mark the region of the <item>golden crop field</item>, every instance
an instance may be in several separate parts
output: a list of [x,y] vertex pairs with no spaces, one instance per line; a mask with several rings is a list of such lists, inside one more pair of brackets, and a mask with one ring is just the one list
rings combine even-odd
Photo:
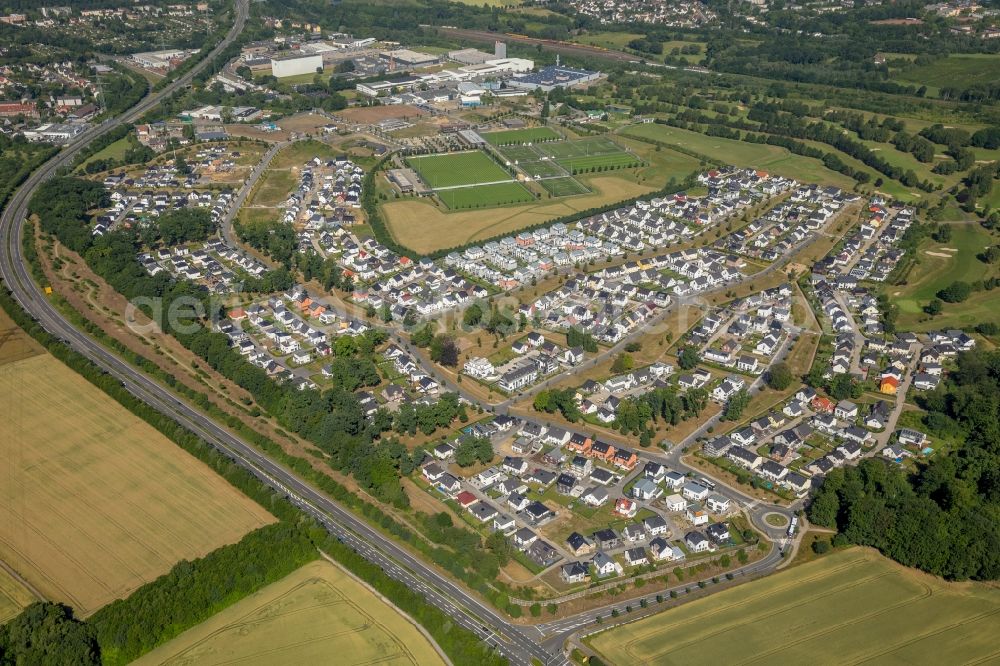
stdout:
[[594,190],[594,194],[569,197],[558,200],[481,210],[447,212],[424,200],[391,201],[382,206],[390,233],[401,244],[418,252],[429,252],[513,232],[528,226],[541,223],[569,214],[642,195],[656,189],[621,177],[611,176],[598,176],[582,180]]
[[0,568],[0,624],[4,623],[16,616],[26,607],[38,599],[23,585],[6,571]]
[[401,614],[339,568],[326,560],[317,560],[239,602],[138,659],[134,666],[197,664],[201,666],[228,664],[280,666],[297,666],[301,664],[335,664],[342,666],[369,664],[436,666],[445,663],[430,642]]
[[42,354],[0,365],[0,454],[6,465],[0,480],[0,558],[48,599],[67,603],[83,616],[167,572],[178,560],[198,558],[222,545],[238,541],[245,533],[275,520],[263,508],[241,494],[218,475],[49,354]]
[[43,352],[44,348],[35,341],[26,333],[18,327],[5,311],[0,308],[0,365],[23,359]]
[[869,549],[851,548],[687,604],[655,616],[599,634],[589,642],[613,664],[856,664],[862,662],[888,664],[996,663],[1000,658],[1000,642],[996,641],[1000,618],[1000,590],[983,585],[949,583],[897,564]]

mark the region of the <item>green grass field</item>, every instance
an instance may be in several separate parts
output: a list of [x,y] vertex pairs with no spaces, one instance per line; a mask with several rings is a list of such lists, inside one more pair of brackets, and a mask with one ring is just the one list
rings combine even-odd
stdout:
[[512,162],[532,162],[540,159],[540,155],[533,146],[514,144],[499,148],[498,151],[508,160]]
[[853,186],[854,181],[839,173],[828,169],[818,160],[794,154],[778,146],[751,143],[711,136],[665,125],[652,123],[628,126],[620,132],[627,137],[657,141],[687,149],[723,163],[760,169],[804,182],[828,184],[848,188]]
[[297,177],[289,170],[282,170],[268,169],[257,184],[252,197],[252,204],[262,206],[276,206],[285,201],[297,185]]
[[557,162],[550,160],[546,161],[538,160],[539,161],[521,162],[517,166],[527,175],[533,178],[548,178],[556,176],[564,176],[568,174],[569,170],[564,168]]
[[516,182],[505,183],[441,190],[434,192],[444,204],[450,209],[489,208],[534,201],[535,197],[522,185]]
[[907,284],[889,288],[890,295],[899,308],[899,326],[905,329],[922,330],[952,327],[970,327],[982,321],[1000,321],[1000,310],[997,306],[999,296],[994,292],[975,292],[963,303],[945,303],[943,313],[929,320],[921,309],[942,289],[955,281],[971,282],[1000,274],[1000,267],[981,262],[975,256],[986,247],[1000,243],[1000,237],[993,236],[977,224],[953,224],[951,241],[942,244],[929,240],[924,242],[918,250],[918,261],[906,277]]
[[515,144],[542,141],[558,140],[562,137],[556,132],[550,128],[546,127],[534,127],[530,128],[497,131],[486,133],[482,135],[490,144],[495,145]]
[[856,664],[861,662],[887,664],[995,663],[1000,655],[1000,647],[996,640],[1000,609],[1000,591],[980,584],[950,584],[898,565],[872,551],[853,548],[700,599],[663,613],[599,634],[588,641],[608,663],[633,665],[646,664]]
[[981,84],[995,83],[1000,81],[1000,55],[990,54],[962,54],[951,55],[930,64],[905,69],[899,72],[895,78],[902,82],[918,85],[925,85],[934,92],[944,87],[956,87],[963,88]]
[[624,152],[614,154],[562,159],[558,162],[572,173],[594,169],[608,169],[627,168],[641,165],[641,160],[635,156]]
[[79,165],[78,170],[82,172],[86,165],[94,161],[102,159],[108,159],[121,160],[129,147],[129,142],[128,137],[125,137],[113,142],[96,153]]
[[558,160],[601,155],[609,155],[624,152],[620,146],[609,138],[601,136],[556,142],[547,144],[542,148],[545,153]]
[[511,180],[511,176],[485,153],[479,150],[466,152],[413,157],[406,159],[409,164],[432,189]]
[[575,179],[570,177],[552,178],[538,181],[538,184],[542,186],[546,191],[554,197],[570,196],[589,192],[589,190]]
[[532,178],[544,178],[568,175],[568,171],[562,167],[554,160],[545,158],[538,147],[525,145],[514,144],[497,148],[507,161],[518,168],[526,175]]
[[590,34],[583,34],[573,37],[571,41],[579,43],[611,49],[618,50],[624,49],[631,40],[643,38],[643,35],[638,33],[618,32],[598,32]]

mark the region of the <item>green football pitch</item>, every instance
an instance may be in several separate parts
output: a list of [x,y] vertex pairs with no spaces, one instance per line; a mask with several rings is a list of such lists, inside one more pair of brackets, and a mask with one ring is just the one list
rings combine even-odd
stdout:
[[493,183],[513,180],[512,176],[483,152],[478,151],[409,157],[408,163],[431,189],[488,183]]

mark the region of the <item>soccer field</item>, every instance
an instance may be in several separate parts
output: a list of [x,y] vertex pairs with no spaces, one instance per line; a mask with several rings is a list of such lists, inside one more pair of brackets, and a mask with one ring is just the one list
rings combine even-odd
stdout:
[[1000,591],[981,584],[954,584],[899,565],[873,551],[853,548],[694,601],[646,619],[598,634],[589,642],[611,664],[685,664],[690,666],[724,664],[921,664],[996,663],[1000,653],[996,638],[1000,619]]
[[593,169],[612,169],[638,167],[643,161],[635,155],[625,150],[610,138],[599,136],[569,141],[552,142],[538,147],[538,151],[546,155],[571,174],[589,171]]
[[519,168],[528,176],[532,178],[549,178],[559,176],[568,176],[570,172],[554,161],[549,160],[545,161],[523,162],[519,164]]
[[487,208],[534,201],[534,196],[522,184],[515,182],[440,190],[435,193],[449,209]]
[[0,481],[0,557],[49,600],[67,603],[82,617],[169,571],[177,562],[202,556],[222,545],[236,542],[245,534],[275,519],[213,471],[53,357],[44,353],[0,366],[0,453],[7,467]]
[[563,159],[558,162],[571,173],[586,171],[590,169],[599,168],[611,169],[637,167],[642,164],[640,159],[631,154],[622,152],[620,153],[573,158]]
[[534,162],[540,160],[541,156],[533,146],[517,145],[510,145],[497,149],[509,162]]
[[511,175],[483,152],[477,151],[410,157],[406,160],[430,188],[434,189],[513,180]]
[[561,178],[551,178],[538,181],[541,186],[554,197],[561,197],[587,193],[590,191],[575,179],[571,177],[565,177]]
[[540,141],[550,141],[562,138],[558,133],[547,127],[536,127],[532,128],[497,131],[482,134],[483,138],[491,144],[495,146],[500,145],[530,143]]
[[599,155],[607,155],[625,152],[619,145],[609,138],[600,136],[567,141],[554,142],[546,145],[541,149],[558,160]]

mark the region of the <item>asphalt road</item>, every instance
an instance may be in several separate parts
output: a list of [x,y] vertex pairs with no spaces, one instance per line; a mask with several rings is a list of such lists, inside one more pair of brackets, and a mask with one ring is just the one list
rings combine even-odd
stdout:
[[[517,664],[529,664],[534,658],[545,664],[561,664],[567,662],[561,649],[566,639],[599,615],[608,618],[612,610],[628,603],[620,601],[592,611],[536,627],[514,625],[475,596],[329,498],[316,491],[302,479],[176,397],[168,389],[125,362],[73,326],[48,302],[27,268],[20,241],[29,200],[38,187],[62,167],[70,165],[75,155],[93,140],[121,124],[132,122],[182,86],[187,86],[196,74],[240,34],[248,17],[248,0],[237,0],[233,27],[211,53],[190,71],[160,91],[147,96],[129,111],[90,129],[34,173],[19,187],[0,217],[0,275],[22,307],[50,333],[118,379],[136,397],[191,430],[325,526],[334,535],[396,579],[421,592],[427,600]],[[781,560],[777,547],[765,558],[734,573],[738,575],[770,571]]]

